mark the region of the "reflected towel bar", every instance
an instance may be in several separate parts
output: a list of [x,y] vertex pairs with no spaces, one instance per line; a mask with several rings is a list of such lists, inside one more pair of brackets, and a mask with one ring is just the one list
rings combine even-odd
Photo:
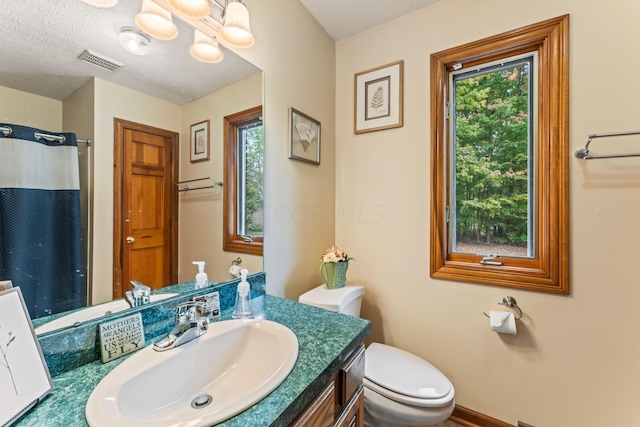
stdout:
[[593,134],[587,135],[587,142],[584,148],[580,148],[573,153],[576,158],[587,160],[593,159],[616,158],[635,157],[639,157],[640,153],[627,153],[608,155],[589,155],[589,146],[592,140],[598,138],[612,137],[625,136],[636,135],[640,135],[640,131],[628,131],[624,132],[619,132],[600,134]]

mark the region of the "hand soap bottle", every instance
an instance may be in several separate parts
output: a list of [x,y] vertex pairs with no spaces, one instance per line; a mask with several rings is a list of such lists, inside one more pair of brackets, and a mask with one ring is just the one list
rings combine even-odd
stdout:
[[235,306],[232,316],[235,319],[243,318],[252,319],[253,317],[253,313],[252,304],[250,296],[250,285],[246,280],[248,272],[245,268],[240,270],[241,280],[238,285]]
[[204,288],[208,286],[208,279],[207,275],[204,271],[205,263],[204,261],[192,261],[193,264],[198,266],[198,272],[195,277],[195,289],[199,289]]

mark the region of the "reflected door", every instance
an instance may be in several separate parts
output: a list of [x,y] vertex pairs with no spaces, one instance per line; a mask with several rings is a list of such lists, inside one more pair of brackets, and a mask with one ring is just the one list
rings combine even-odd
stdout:
[[122,297],[125,292],[130,289],[130,280],[136,280],[154,289],[160,288],[175,283],[177,279],[177,239],[173,236],[177,228],[177,208],[174,172],[174,158],[177,147],[177,134],[167,131],[141,125],[133,126],[125,124],[121,130],[121,176],[119,197],[119,230],[118,260],[114,265],[119,265],[119,272],[114,277],[114,298]]

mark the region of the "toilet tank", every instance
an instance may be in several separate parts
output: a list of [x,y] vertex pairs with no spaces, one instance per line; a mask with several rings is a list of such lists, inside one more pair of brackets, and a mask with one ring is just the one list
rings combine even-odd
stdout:
[[361,303],[364,292],[364,286],[348,285],[341,288],[333,289],[326,289],[323,284],[317,287],[303,294],[299,298],[299,302],[306,304],[349,315],[356,317],[360,316]]

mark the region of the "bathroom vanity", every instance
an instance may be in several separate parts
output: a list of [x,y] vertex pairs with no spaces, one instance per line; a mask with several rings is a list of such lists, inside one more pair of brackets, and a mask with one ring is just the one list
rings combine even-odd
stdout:
[[341,427],[362,426],[364,421],[364,392],[363,388],[364,368],[364,346],[362,345],[354,351],[347,361],[338,371],[334,373],[318,394],[299,417],[293,425],[295,427],[317,427],[332,426]]
[[[255,306],[261,307],[255,315],[280,323],[293,331],[298,339],[298,359],[289,376],[270,394],[248,409],[218,425],[228,427],[265,426],[305,426],[312,427],[361,425],[363,414],[362,380],[364,373],[364,352],[363,341],[370,331],[370,321],[329,311],[270,295],[261,295],[253,299]],[[81,337],[78,330],[66,330],[39,338],[53,377],[54,389],[40,404],[16,423],[17,427],[33,426],[62,427],[87,425],[85,418],[85,407],[88,397],[99,382],[127,357],[121,358],[104,364],[97,360],[69,369],[53,366],[65,360],[65,354],[50,354],[65,351],[62,343],[81,342],[97,345],[90,337]],[[155,331],[155,337],[169,325],[160,326],[151,324],[145,319],[145,330]],[[230,319],[233,308],[223,306],[219,322]],[[222,294],[227,292],[233,296],[237,281],[221,286],[233,289],[220,289]],[[162,385],[162,378],[158,378],[158,386]],[[97,352],[89,348],[85,353]],[[153,341],[148,338],[147,346]]]

